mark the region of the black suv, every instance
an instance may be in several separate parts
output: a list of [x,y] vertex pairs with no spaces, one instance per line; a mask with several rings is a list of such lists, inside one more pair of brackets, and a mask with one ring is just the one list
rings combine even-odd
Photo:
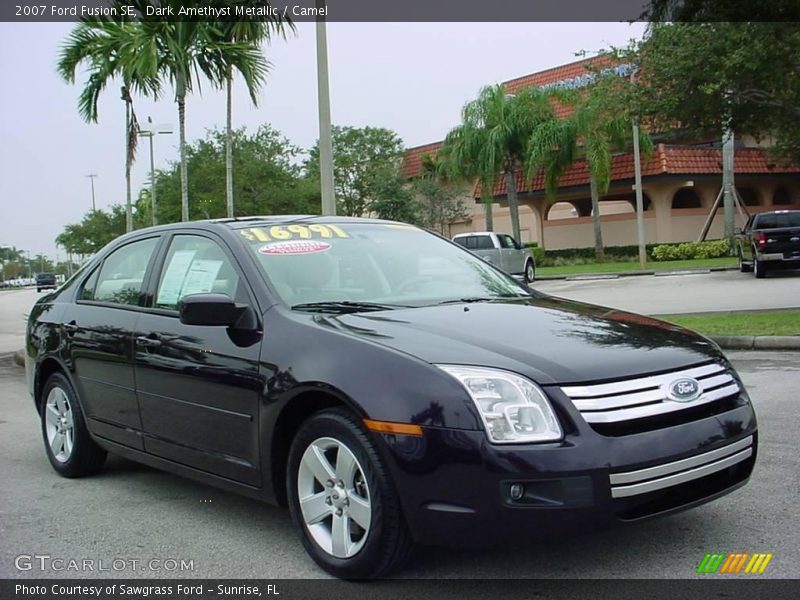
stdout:
[[127,234],[109,245],[58,291],[41,298],[32,309],[27,330],[27,370],[49,462],[61,476],[78,477],[99,471],[108,452],[265,501],[288,506],[310,556],[329,573],[350,579],[388,574],[420,543],[473,546],[519,538],[535,543],[547,529],[632,521],[697,506],[746,484],[757,457],[757,425],[752,405],[738,374],[713,342],[682,328],[647,317],[547,296],[531,289],[456,244],[413,226],[380,220],[284,216],[166,225]]
[[49,273],[38,273],[35,278],[36,284],[37,292],[47,289],[56,289],[57,287],[56,278],[55,274]]

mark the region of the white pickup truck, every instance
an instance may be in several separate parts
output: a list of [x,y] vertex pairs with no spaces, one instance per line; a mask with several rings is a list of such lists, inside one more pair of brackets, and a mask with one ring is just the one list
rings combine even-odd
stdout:
[[524,277],[526,283],[532,283],[535,278],[535,260],[530,249],[523,247],[511,236],[507,234],[491,232],[474,232],[455,235],[453,241],[467,249],[510,274]]

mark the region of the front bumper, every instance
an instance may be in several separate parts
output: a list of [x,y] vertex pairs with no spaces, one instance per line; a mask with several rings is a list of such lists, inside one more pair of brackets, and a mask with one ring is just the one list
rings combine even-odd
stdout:
[[[574,413],[566,415],[569,425],[562,443],[499,446],[489,443],[484,432],[425,427],[423,437],[380,435],[412,535],[420,543],[451,546],[480,546],[526,540],[539,540],[550,534],[585,530],[681,511],[714,499],[746,484],[756,460],[758,441],[755,414],[745,396],[736,407],[719,414],[651,431],[617,436],[601,435]],[[511,498],[511,485],[522,484],[524,496],[516,501]]]

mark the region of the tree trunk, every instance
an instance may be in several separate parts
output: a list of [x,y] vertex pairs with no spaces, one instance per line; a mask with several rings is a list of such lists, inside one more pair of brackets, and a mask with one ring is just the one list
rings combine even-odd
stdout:
[[177,98],[179,117],[179,134],[180,156],[181,201],[181,220],[185,222],[189,220],[188,176],[185,137],[185,95],[179,95]]
[[596,180],[593,173],[590,177],[590,189],[593,221],[594,233],[595,251],[597,262],[604,262],[604,244],[603,244],[599,204],[599,197]]
[[232,119],[232,68],[229,65],[226,84],[227,88],[226,141],[226,186],[227,218],[234,218],[233,180]]
[[492,204],[491,199],[485,199],[484,203],[486,230],[489,231],[494,231],[493,218],[493,208]]
[[126,100],[126,124],[125,147],[126,167],[125,171],[126,185],[126,231],[130,233],[133,229],[132,212],[131,181],[131,153],[130,149],[131,139],[131,107],[130,102]]
[[515,240],[521,243],[521,236],[519,216],[519,209],[516,185],[516,178],[513,172],[513,169],[507,169],[506,176],[506,189],[512,228],[512,234]]

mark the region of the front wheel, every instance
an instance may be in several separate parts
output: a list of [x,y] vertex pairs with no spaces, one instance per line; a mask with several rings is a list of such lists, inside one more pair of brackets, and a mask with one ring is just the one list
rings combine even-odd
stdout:
[[741,248],[738,253],[739,265],[739,270],[744,273],[752,271],[752,265],[744,262],[742,253]]
[[524,274],[526,283],[529,284],[533,283],[535,279],[535,267],[534,262],[529,260],[526,264]]
[[76,395],[68,379],[61,373],[55,373],[45,382],[40,400],[41,424],[43,438],[48,459],[55,470],[64,477],[73,478],[94,474],[102,468],[106,457],[106,451],[101,448],[92,440],[87,428],[81,408]]
[[372,440],[356,417],[343,409],[330,409],[315,414],[303,424],[292,442],[287,468],[288,499],[292,518],[301,531],[302,543],[314,561],[328,573],[344,579],[364,579],[382,576],[399,567],[408,557],[413,544],[402,514],[397,492]]

